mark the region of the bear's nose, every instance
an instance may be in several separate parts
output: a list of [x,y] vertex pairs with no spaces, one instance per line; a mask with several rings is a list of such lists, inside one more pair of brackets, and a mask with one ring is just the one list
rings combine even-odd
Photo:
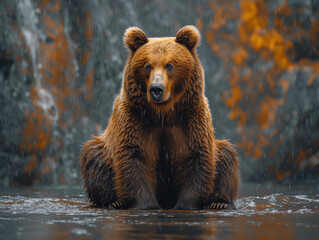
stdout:
[[161,100],[165,89],[163,85],[159,83],[155,83],[151,84],[151,85],[149,89],[150,93],[150,94],[153,100],[158,102],[159,101]]

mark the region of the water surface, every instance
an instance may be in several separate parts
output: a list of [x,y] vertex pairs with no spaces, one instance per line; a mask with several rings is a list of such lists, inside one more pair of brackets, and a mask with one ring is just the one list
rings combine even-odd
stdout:
[[88,203],[82,187],[72,187],[68,186],[56,187],[11,188],[4,188],[0,190],[0,239],[64,239],[68,238],[75,239],[127,239],[131,238],[146,239],[154,238],[159,239],[272,239],[319,239],[319,184],[282,186],[270,184],[247,183],[241,186],[240,194],[236,204],[237,210],[211,211],[204,210],[194,211],[153,210],[149,211],[133,210],[109,210],[91,207]]

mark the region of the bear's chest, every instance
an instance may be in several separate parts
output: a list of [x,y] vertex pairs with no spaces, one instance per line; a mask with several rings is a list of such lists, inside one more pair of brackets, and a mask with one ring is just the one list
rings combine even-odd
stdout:
[[174,125],[169,127],[164,128],[161,137],[161,144],[162,154],[168,154],[171,158],[175,158],[178,156],[184,154],[182,153],[186,151],[186,131],[179,126]]
[[170,125],[172,126],[155,127],[149,130],[146,134],[146,140],[144,148],[148,154],[148,158],[155,160],[156,162],[160,161],[161,162],[169,163],[173,161],[177,161],[187,154],[187,141],[186,130],[181,127],[182,126],[176,125]]

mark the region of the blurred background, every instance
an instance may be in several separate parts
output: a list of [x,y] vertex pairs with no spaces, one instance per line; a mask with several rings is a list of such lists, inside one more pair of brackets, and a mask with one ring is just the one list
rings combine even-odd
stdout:
[[126,27],[135,26],[142,28],[149,37],[175,36],[178,29],[188,24],[196,25],[202,33],[202,42],[197,50],[205,71],[206,93],[212,111],[216,137],[220,139],[226,138],[235,144],[240,156],[241,177],[245,181],[263,181],[284,182],[298,181],[313,182],[319,179],[319,0],[214,0],[196,1],[192,0],[176,1],[157,0],[153,1],[72,0],[0,0],[0,186],[52,184],[80,184],[79,152],[82,144],[105,129],[112,110],[113,101],[120,89],[124,66],[128,53],[123,44],[122,37]]

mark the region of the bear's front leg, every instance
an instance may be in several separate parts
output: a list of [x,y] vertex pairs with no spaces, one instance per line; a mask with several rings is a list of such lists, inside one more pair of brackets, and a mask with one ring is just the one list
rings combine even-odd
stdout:
[[179,190],[179,196],[176,204],[174,208],[177,209],[201,209],[205,206],[209,196],[213,188],[214,184],[215,163],[214,159],[213,130],[211,123],[211,117],[209,111],[205,111],[205,107],[204,109],[200,109],[196,112],[191,114],[187,114],[190,118],[185,120],[186,124],[185,133],[185,149],[180,156],[177,152],[174,170],[176,171],[175,176],[176,176],[175,181],[176,185]]
[[117,201],[112,206],[117,209],[121,208],[122,209],[132,208],[139,209],[155,209],[159,208],[154,190],[156,182],[155,177],[155,169],[149,161],[144,155],[143,151],[139,146],[126,145],[119,147],[117,153],[118,159],[114,162],[115,182],[118,197]]
[[235,209],[234,203],[238,190],[240,182],[240,176],[238,168],[239,163],[237,154],[231,143],[225,140],[215,140],[216,152],[216,170],[214,178],[214,187],[212,192],[209,198],[209,202],[208,208],[213,209]]
[[180,169],[176,179],[179,184],[180,193],[176,204],[174,209],[200,209],[204,206],[208,199],[209,195],[213,188],[213,178],[214,166],[211,160],[211,156],[198,152],[193,152],[184,162],[181,169]]

